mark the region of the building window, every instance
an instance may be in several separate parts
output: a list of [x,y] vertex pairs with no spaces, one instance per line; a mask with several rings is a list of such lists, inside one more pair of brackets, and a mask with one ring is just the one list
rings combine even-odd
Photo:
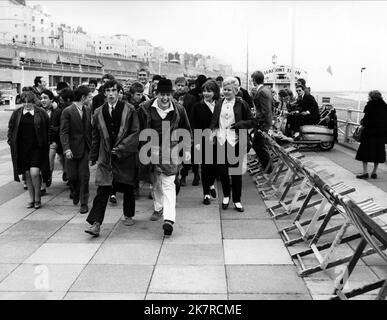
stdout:
[[51,27],[54,27],[54,23],[52,21],[51,23]]
[[41,44],[44,45],[44,37],[41,37]]
[[35,19],[35,16],[32,16],[32,20],[34,23]]
[[41,24],[44,24],[44,19],[41,19]]
[[18,39],[18,35],[15,35],[15,38]]
[[53,47],[54,43],[54,39],[51,39],[51,44]]
[[15,24],[15,28],[17,28],[17,24]]
[[32,32],[35,32],[35,26],[32,26]]

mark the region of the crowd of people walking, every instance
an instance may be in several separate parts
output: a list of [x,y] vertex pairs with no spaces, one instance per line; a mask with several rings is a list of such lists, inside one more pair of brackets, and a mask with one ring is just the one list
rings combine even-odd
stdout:
[[[221,210],[228,209],[231,198],[236,211],[243,212],[242,189],[243,161],[251,147],[268,174],[272,169],[272,160],[262,133],[272,129],[274,115],[285,110],[289,114],[285,131],[296,139],[300,126],[307,124],[317,124],[320,120],[318,105],[302,78],[296,84],[297,100],[289,89],[280,90],[278,100],[275,92],[264,84],[264,74],[258,70],[250,76],[254,86],[250,93],[242,87],[239,77],[219,77],[212,79],[200,74],[193,82],[183,77],[176,78],[174,82],[160,75],[154,75],[150,80],[147,68],[140,68],[137,81],[120,83],[111,74],[105,74],[99,83],[94,80],[72,89],[65,81],[57,83],[56,94],[47,89],[43,77],[35,77],[34,86],[24,88],[21,97],[23,106],[14,111],[9,121],[8,141],[11,150],[15,181],[20,181],[20,174],[25,180],[30,199],[27,208],[41,208],[41,197],[51,185],[56,156],[62,168],[62,179],[70,188],[69,196],[82,214],[88,214],[86,221],[91,225],[84,231],[94,236],[99,236],[108,202],[117,203],[116,192],[123,193],[123,225],[134,226],[135,204],[139,196],[140,181],[149,184],[149,198],[153,200],[153,211],[149,220],[156,221],[163,218],[163,235],[171,235],[176,221],[176,201],[180,188],[186,186],[189,170],[193,172],[192,186],[202,184],[204,205],[209,205],[218,195],[215,184],[218,177],[222,191]],[[380,130],[370,129],[370,123],[378,119],[376,104],[381,105],[378,94],[372,93],[363,123],[366,128],[365,135],[372,137],[372,144],[361,143],[357,158],[365,163],[363,177],[367,177],[366,162],[384,162],[382,147],[376,136]],[[96,165],[95,181],[97,191],[89,211],[89,198],[90,168]],[[377,152],[376,161],[369,150]],[[376,177],[376,165],[371,177]]]

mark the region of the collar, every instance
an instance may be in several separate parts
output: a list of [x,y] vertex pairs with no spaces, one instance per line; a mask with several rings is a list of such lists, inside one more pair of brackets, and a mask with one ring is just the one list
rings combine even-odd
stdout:
[[230,104],[234,105],[235,104],[236,98],[235,98],[231,100],[224,99],[224,102],[222,103]]
[[118,100],[117,100],[114,105],[112,105],[108,103],[109,109],[115,109],[116,106],[118,102]]
[[158,110],[162,111],[164,113],[169,113],[169,112],[174,110],[174,107],[172,101],[170,101],[170,106],[166,109],[162,109],[158,106],[157,99],[158,98],[156,98],[153,103],[151,107],[153,107],[157,109]]
[[257,91],[258,90],[262,87],[263,87],[263,84],[259,84],[257,87]]
[[34,116],[34,108],[30,110],[27,110],[27,109],[23,107],[23,115],[26,115],[24,114],[29,113],[33,116]]

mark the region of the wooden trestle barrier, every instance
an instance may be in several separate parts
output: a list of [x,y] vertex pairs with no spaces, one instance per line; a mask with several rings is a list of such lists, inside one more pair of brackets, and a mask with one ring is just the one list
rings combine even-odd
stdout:
[[[353,270],[361,257],[377,253],[387,262],[387,224],[377,217],[387,213],[387,209],[375,203],[372,198],[356,202],[348,196],[356,190],[341,181],[333,181],[334,176],[311,161],[306,161],[303,154],[293,147],[285,148],[281,146],[266,133],[262,133],[272,156],[272,171],[261,167],[257,158],[251,157],[248,161],[248,171],[255,181],[259,193],[264,200],[271,200],[272,205],[267,209],[273,219],[283,219],[290,224],[278,230],[286,246],[302,245],[303,250],[291,255],[298,268],[299,275],[304,277],[319,271],[342,265],[346,265],[346,272],[335,284],[335,288],[332,299],[347,299],[380,288],[377,299],[385,299],[387,295],[387,279],[382,280],[348,292],[343,290]],[[361,239],[354,252],[346,255],[342,254],[341,248],[348,249],[348,243],[357,239]],[[312,266],[310,260],[315,261]]]

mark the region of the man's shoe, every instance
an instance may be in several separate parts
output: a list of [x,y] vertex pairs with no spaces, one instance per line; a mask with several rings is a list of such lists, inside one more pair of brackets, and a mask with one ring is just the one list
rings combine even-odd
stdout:
[[35,209],[37,209],[41,208],[41,201],[35,201],[34,206]]
[[173,230],[173,225],[172,225],[173,223],[169,221],[165,221],[163,225],[164,235],[166,236],[170,236],[172,234]]
[[135,224],[134,219],[133,221],[132,217],[125,217],[125,221],[124,219],[123,224],[126,226],[131,226]]
[[109,201],[113,204],[117,204],[117,200],[115,195],[110,195]]
[[62,175],[62,180],[63,182],[67,182],[68,180],[66,172],[63,172]]
[[222,209],[225,210],[228,208],[229,204],[229,200],[230,201],[228,198],[228,202],[225,202],[223,198],[222,207]]
[[82,214],[84,214],[88,212],[89,210],[88,205],[81,205],[79,213],[80,212]]
[[151,216],[150,219],[152,221],[158,221],[163,215],[163,209],[162,209],[158,211],[155,210]]
[[184,176],[182,176],[180,180],[180,186],[184,187],[185,185],[186,187],[186,177]]
[[73,203],[74,205],[78,205],[79,201],[80,201],[79,196],[79,195],[72,194]]
[[43,196],[47,194],[47,193],[46,189],[41,189],[40,192],[40,196]]
[[211,188],[210,190],[210,194],[212,198],[216,198],[217,196],[216,189],[215,188]]
[[192,184],[192,186],[198,186],[199,184],[200,178],[198,174],[195,174],[194,177]]
[[362,174],[356,175],[356,178],[361,179],[368,179],[369,178],[369,174],[367,173]]
[[153,198],[152,192],[150,191],[148,195],[148,199],[152,200]]
[[100,235],[100,223],[96,222],[94,222],[94,224],[88,228],[85,232],[94,236],[97,237]]
[[376,173],[372,173],[371,176],[372,179],[377,179],[377,174]]
[[211,202],[209,196],[206,196],[203,200],[203,204],[206,205],[210,205]]
[[28,190],[27,184],[25,182],[23,185],[24,190]]

